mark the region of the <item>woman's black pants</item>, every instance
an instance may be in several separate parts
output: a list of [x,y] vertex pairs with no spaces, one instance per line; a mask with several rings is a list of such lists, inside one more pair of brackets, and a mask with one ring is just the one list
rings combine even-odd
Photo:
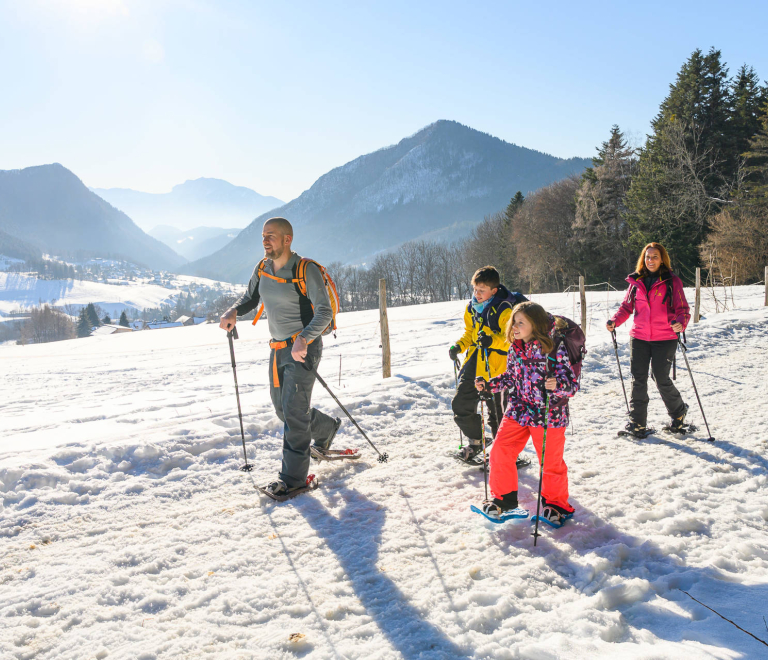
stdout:
[[652,341],[645,341],[630,337],[631,376],[633,380],[630,407],[630,417],[635,424],[646,426],[647,421],[649,365],[652,372],[658,389],[670,417],[675,418],[682,416],[685,411],[685,403],[670,377],[670,372],[678,343],[678,340]]

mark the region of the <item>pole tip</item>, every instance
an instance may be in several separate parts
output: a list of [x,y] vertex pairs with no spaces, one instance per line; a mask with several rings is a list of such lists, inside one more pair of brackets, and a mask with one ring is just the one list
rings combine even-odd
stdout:
[[246,465],[240,466],[239,470],[246,472],[249,472],[253,470],[253,465],[247,464],[248,463],[244,464]]
[[379,461],[377,462],[383,463],[387,462],[389,457],[387,452],[379,456],[377,460]]

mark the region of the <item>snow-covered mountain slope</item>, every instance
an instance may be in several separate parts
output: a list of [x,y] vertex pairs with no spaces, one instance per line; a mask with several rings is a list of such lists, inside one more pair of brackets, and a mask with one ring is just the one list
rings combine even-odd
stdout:
[[[446,347],[460,335],[463,304],[456,302],[389,310],[394,376],[381,380],[377,311],[340,315],[338,340],[327,339],[320,373],[390,460],[382,465],[349,422],[343,425],[335,445],[361,447],[365,458],[353,465],[313,464],[321,488],[282,505],[260,500],[253,486],[273,478],[279,469],[281,427],[272,410],[267,389],[267,326],[242,324],[235,348],[251,474],[238,471],[243,459],[228,347],[223,332],[211,325],[0,349],[0,437],[0,655],[4,658],[533,658],[759,658],[765,647],[686,596],[684,590],[758,636],[766,638],[762,616],[768,614],[767,455],[768,312],[759,286],[736,289],[737,309],[708,317],[688,331],[690,361],[716,443],[662,435],[635,442],[614,435],[626,418],[610,337],[601,326],[621,294],[589,293],[588,356],[565,447],[575,517],[562,530],[547,529],[534,549],[529,521],[493,526],[468,510],[483,498],[483,474],[445,456],[459,444],[449,405],[455,384]],[[676,380],[697,424],[702,419],[680,355]],[[533,296],[552,311],[574,317],[571,294]],[[521,504],[535,508],[536,468],[521,471]],[[650,421],[660,426],[666,414],[652,385]],[[320,408],[341,414],[318,383],[313,400]],[[627,326],[619,328],[621,365],[628,377]]]

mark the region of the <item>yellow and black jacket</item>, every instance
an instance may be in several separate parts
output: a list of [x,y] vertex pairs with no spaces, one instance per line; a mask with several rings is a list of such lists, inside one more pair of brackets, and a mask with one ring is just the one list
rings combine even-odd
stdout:
[[[470,300],[464,312],[465,332],[457,344],[462,352],[466,352],[466,356],[462,365],[462,371],[476,352],[480,351],[477,361],[475,377],[481,377],[486,380],[502,373],[506,368],[509,345],[506,339],[506,327],[511,315],[512,308],[517,304],[527,299],[517,292],[511,293],[501,284],[495,295],[479,316],[475,311]],[[487,350],[488,364],[490,371],[489,376],[483,349],[477,345],[478,336],[481,331],[493,338],[492,346]]]

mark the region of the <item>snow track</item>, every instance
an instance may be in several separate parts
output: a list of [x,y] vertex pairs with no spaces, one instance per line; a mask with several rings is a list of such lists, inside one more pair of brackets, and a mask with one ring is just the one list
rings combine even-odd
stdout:
[[[768,405],[768,316],[758,286],[737,289],[738,310],[711,316],[689,332],[688,354],[716,443],[708,443],[702,430],[693,439],[659,434],[636,442],[614,435],[624,423],[624,404],[609,336],[603,329],[606,293],[595,295],[582,390],[573,402],[565,452],[576,515],[559,531],[546,528],[534,549],[527,520],[491,525],[468,510],[483,497],[483,473],[445,456],[459,441],[449,411],[454,379],[446,347],[460,335],[462,304],[448,303],[389,310],[394,376],[381,381],[376,311],[341,315],[339,339],[326,342],[320,373],[391,461],[382,465],[350,423],[343,423],[335,445],[360,447],[364,455],[357,463],[312,464],[321,488],[282,505],[258,497],[253,485],[273,478],[279,466],[281,427],[272,410],[267,390],[266,326],[243,326],[235,346],[251,473],[238,472],[243,457],[225,333],[212,325],[94,338],[44,345],[0,348],[0,402],[0,657],[17,659],[104,658],[535,658],[759,658],[766,648],[685,596],[682,588],[760,637],[768,638],[761,616],[768,615]],[[699,429],[704,428],[683,360],[679,354],[677,383]],[[536,469],[520,472],[520,505],[535,509]],[[570,294],[534,297],[554,312],[573,316]],[[666,413],[652,388],[649,422],[660,427]],[[618,333],[625,379],[630,374],[626,327]],[[314,404],[339,415],[330,397],[317,386]]]

